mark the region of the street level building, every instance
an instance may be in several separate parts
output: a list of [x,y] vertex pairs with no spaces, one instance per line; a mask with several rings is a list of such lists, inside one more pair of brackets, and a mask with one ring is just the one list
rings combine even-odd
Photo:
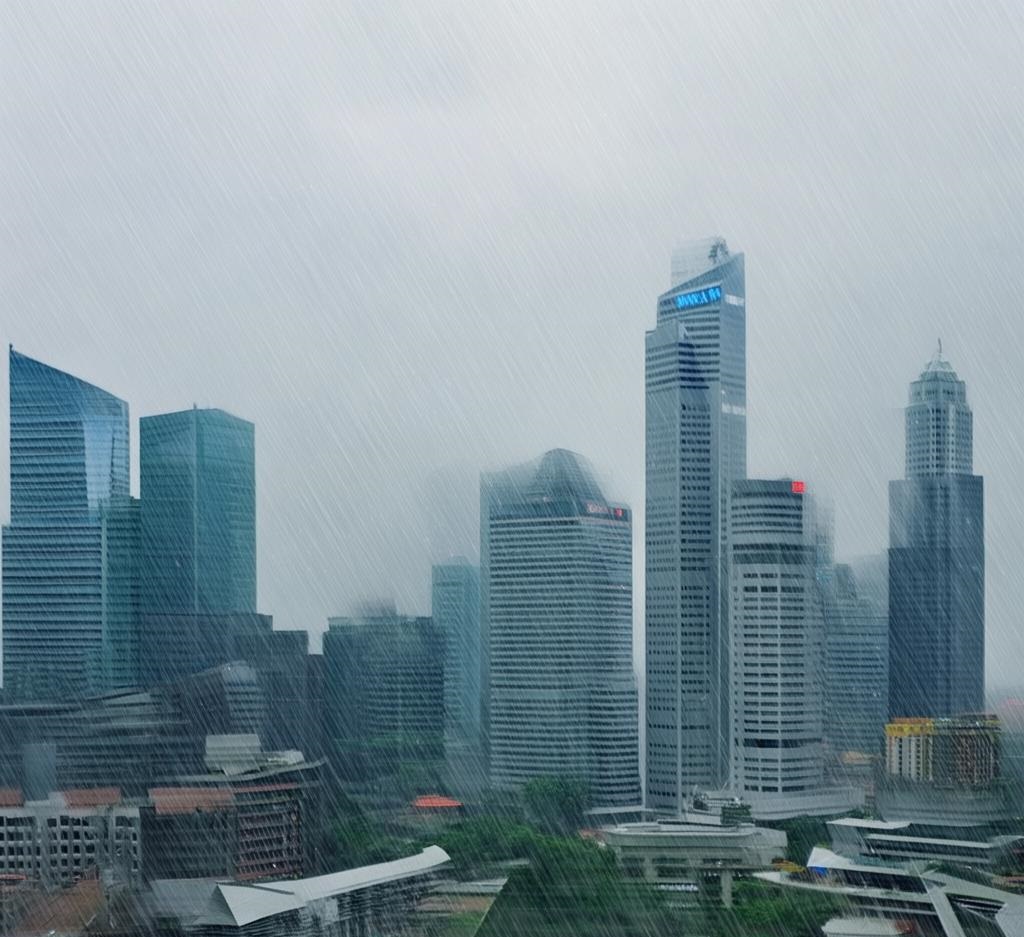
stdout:
[[785,832],[756,826],[748,822],[729,825],[720,823],[676,821],[623,824],[602,828],[600,838],[615,852],[625,875],[682,894],[709,894],[727,907],[732,907],[732,884],[735,874],[744,875],[770,868],[774,860],[785,857],[787,837]]

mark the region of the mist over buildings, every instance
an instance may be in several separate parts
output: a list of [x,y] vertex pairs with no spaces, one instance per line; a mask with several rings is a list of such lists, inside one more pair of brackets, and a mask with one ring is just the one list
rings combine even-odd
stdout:
[[[327,618],[383,595],[409,613],[428,610],[431,560],[478,552],[478,471],[530,459],[555,446],[580,451],[596,465],[605,490],[635,507],[634,542],[643,545],[643,335],[670,280],[671,248],[684,238],[720,234],[747,256],[748,465],[751,476],[799,476],[834,501],[838,557],[871,554],[887,545],[887,480],[903,476],[902,406],[937,342],[966,383],[975,418],[975,471],[986,477],[989,686],[1007,682],[1024,649],[1016,608],[1022,529],[1019,304],[1024,291],[1024,67],[1019,54],[1024,14],[1012,4],[965,11],[952,3],[861,4],[851,11],[724,3],[698,7],[432,4],[177,5],[172,8],[6,2],[0,14],[0,201],[0,319],[7,342],[129,400],[133,417],[206,404],[256,423],[259,606],[281,627],[323,629]],[[133,425],[133,484],[138,490],[137,425]],[[8,506],[7,472],[0,473],[0,505]],[[7,439],[7,402],[0,406],[0,438]]]

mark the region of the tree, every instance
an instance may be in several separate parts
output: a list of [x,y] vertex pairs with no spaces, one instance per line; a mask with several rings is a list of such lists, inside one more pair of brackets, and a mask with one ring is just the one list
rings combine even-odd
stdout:
[[577,830],[584,823],[584,815],[590,804],[589,789],[585,783],[577,779],[557,777],[539,777],[528,782],[523,789],[524,802],[531,817],[539,826],[551,832],[567,833]]

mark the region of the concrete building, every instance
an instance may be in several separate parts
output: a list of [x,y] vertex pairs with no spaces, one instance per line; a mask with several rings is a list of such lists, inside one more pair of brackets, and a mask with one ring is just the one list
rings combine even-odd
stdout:
[[917,782],[933,782],[938,785],[964,787],[982,787],[990,785],[1000,777],[1000,724],[997,715],[983,714],[962,714],[949,719],[909,718],[893,721],[885,726],[886,746],[886,771],[889,776]]
[[136,681],[137,639],[132,564],[137,533],[137,510],[129,495],[129,420],[127,403],[93,385],[9,349],[11,522],[3,529],[2,558],[4,694],[8,700],[57,700],[132,684]]
[[137,886],[142,882],[142,854],[139,806],[123,802],[119,788],[57,791],[40,800],[23,800],[20,790],[0,790],[0,875],[22,878],[49,888],[71,886],[80,879],[99,874],[119,884]]
[[601,828],[600,837],[615,853],[626,877],[645,881],[671,891],[705,895],[721,901],[725,907],[732,907],[732,878],[769,868],[774,860],[785,857],[787,837],[785,832],[756,826],[750,822],[731,825],[713,822],[710,815],[697,822],[686,820],[623,824]]
[[693,786],[716,788],[725,784],[729,771],[729,704],[727,504],[732,481],[746,477],[746,388],[744,255],[730,254],[724,240],[715,238],[691,244],[673,257],[673,288],[659,298],[656,327],[646,334],[646,725],[647,806],[678,813]]
[[1024,837],[1011,835],[979,836],[964,832],[955,837],[943,833],[943,828],[925,824],[916,824],[910,820],[888,821],[854,818],[840,818],[827,822],[833,851],[842,855],[868,861],[892,863],[925,862],[940,862],[978,867],[990,867],[1010,851],[1019,852],[1024,841]]
[[963,712],[978,712],[984,707],[984,538],[982,477],[972,474],[972,418],[964,385],[948,362],[941,358],[941,349],[910,388],[910,401],[906,411],[906,479],[890,482],[889,608],[890,626],[890,717],[946,717]]
[[730,787],[761,814],[781,807],[799,814],[802,798],[820,792],[824,784],[823,729],[824,705],[824,633],[822,607],[816,581],[816,527],[813,507],[803,482],[786,479],[775,481],[742,480],[733,483],[729,514],[731,611],[731,729],[732,751]]
[[[778,871],[754,873],[757,878],[781,887],[839,899],[848,909],[837,922],[824,925],[826,934],[883,934],[882,922],[896,925],[897,933],[923,934],[932,937],[969,937],[978,933],[995,937],[1020,937],[1024,923],[1024,897],[929,868],[922,862],[887,862],[843,855],[823,847],[815,847],[807,860],[807,871]],[[866,919],[876,922],[876,927],[862,926],[855,928],[851,921]]]
[[554,449],[532,463],[481,476],[481,542],[483,601],[488,669],[488,728],[490,778],[495,787],[513,789],[544,775],[575,778],[587,783],[595,807],[626,807],[640,804],[637,699],[632,663],[632,536],[630,508],[607,499],[584,460],[572,452]]

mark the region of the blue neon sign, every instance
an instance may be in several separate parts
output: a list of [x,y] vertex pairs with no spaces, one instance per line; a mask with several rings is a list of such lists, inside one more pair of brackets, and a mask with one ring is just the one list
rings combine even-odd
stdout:
[[673,299],[677,309],[687,309],[710,305],[722,301],[722,291],[720,286],[712,286],[678,295]]

